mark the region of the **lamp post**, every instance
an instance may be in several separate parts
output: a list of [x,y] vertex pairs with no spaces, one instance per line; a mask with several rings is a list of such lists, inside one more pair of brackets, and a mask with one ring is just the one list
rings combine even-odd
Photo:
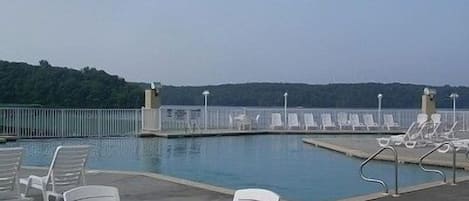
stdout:
[[286,91],[284,94],[284,127],[287,128],[287,100],[288,94]]
[[208,95],[211,93],[207,90],[204,90],[202,94],[204,97],[204,130],[207,130],[207,126],[208,114],[207,108],[208,102]]
[[449,97],[453,100],[453,125],[456,121],[456,99],[460,96],[456,93],[451,93]]
[[379,93],[377,96],[378,100],[378,125],[381,126],[381,112],[382,102],[383,94]]

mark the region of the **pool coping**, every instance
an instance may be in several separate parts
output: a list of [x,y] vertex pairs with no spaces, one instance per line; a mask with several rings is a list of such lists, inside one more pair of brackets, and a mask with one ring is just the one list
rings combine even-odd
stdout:
[[[347,156],[353,157],[361,159],[367,159],[372,153],[356,149],[347,148],[342,146],[337,145],[310,138],[303,138],[302,141],[307,144],[309,144],[313,146],[322,148],[344,154]],[[438,160],[432,159],[427,159],[423,161],[422,160],[422,164],[448,168],[454,167],[451,161]],[[414,157],[399,156],[399,163],[419,164],[419,159]],[[383,161],[394,161],[394,157],[390,155],[378,155],[372,160]],[[457,163],[456,168],[467,170],[469,170],[469,163]]]
[[136,135],[138,137],[157,137],[170,138],[193,137],[203,137],[226,136],[231,136],[254,135],[351,135],[349,134],[358,135],[368,135],[372,134],[381,135],[395,135],[402,134],[405,132],[402,130],[316,130],[306,130],[302,129],[284,130],[283,129],[277,130],[243,130],[221,129],[216,129],[204,130],[193,132],[187,132],[183,130],[179,131],[169,131],[149,130],[147,129]]
[[[189,180],[174,177],[160,174],[156,173],[147,172],[129,171],[113,170],[91,169],[86,169],[86,173],[92,174],[95,173],[103,173],[118,174],[138,176],[145,176],[150,178],[155,179],[161,180],[177,184],[185,185],[191,187],[202,189],[210,191],[228,195],[234,195],[235,190],[227,188],[217,186]],[[48,170],[48,167],[32,166],[22,166],[21,168],[25,169],[38,170]]]

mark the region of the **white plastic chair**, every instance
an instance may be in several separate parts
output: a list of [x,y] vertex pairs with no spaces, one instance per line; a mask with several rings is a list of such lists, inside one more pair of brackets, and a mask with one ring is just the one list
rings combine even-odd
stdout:
[[234,122],[233,118],[231,114],[229,114],[229,129],[233,129],[234,127]]
[[0,148],[0,200],[13,200],[17,201],[22,200],[32,200],[27,198],[26,198],[20,194],[19,178],[19,172],[22,160],[23,152],[23,148],[18,147],[16,148]]
[[388,131],[389,130],[390,130],[394,128],[400,128],[400,125],[396,122],[395,122],[392,114],[385,114],[383,115],[384,123],[384,124]]
[[42,191],[43,200],[48,201],[50,196],[54,196],[56,199],[62,198],[62,193],[65,191],[75,187],[85,185],[85,168],[90,146],[84,145],[77,145],[75,146],[59,146],[56,150],[48,172],[46,176],[41,177],[33,175],[30,176],[26,179],[20,179],[20,183],[26,185],[25,191],[25,195],[28,195],[29,188],[34,188]]
[[321,115],[322,125],[322,129],[325,130],[327,130],[329,128],[335,129],[336,127],[335,123],[332,120],[331,114],[329,113],[324,113],[322,114]]
[[259,123],[260,119],[260,114],[257,114],[254,120],[254,123],[253,124],[255,125],[255,129],[259,129],[260,125]]
[[431,121],[432,121],[434,125],[439,124],[441,124],[441,114],[437,113],[435,113],[431,115]]
[[350,118],[352,125],[352,129],[354,130],[359,129],[363,129],[367,127],[362,123],[360,122],[358,114],[352,114],[351,113]]
[[281,119],[281,114],[279,113],[272,113],[272,116],[271,129],[275,130],[276,129],[282,129],[283,127],[283,123]]
[[308,130],[311,128],[313,129],[317,129],[319,127],[315,120],[314,121],[314,117],[312,113],[305,113],[304,116],[305,125],[305,129]]
[[367,127],[367,130],[376,129],[380,126],[374,121],[372,114],[364,114],[363,117],[365,126]]
[[82,186],[74,188],[65,192],[64,193],[63,198],[64,196],[64,201],[120,201],[119,193],[117,188],[109,186],[94,185],[90,185],[88,186]]
[[263,189],[240,189],[242,190],[237,190],[234,195],[233,201],[279,201],[280,197],[275,193],[271,191]]
[[417,115],[417,125],[419,128],[423,126],[428,120],[428,115],[424,113],[421,113]]
[[295,113],[288,113],[288,129],[300,129],[300,123],[299,125],[298,115]]
[[341,130],[344,128],[351,128],[352,126],[351,122],[348,120],[348,116],[347,113],[343,112],[339,112],[337,115],[337,120],[339,127],[340,131]]

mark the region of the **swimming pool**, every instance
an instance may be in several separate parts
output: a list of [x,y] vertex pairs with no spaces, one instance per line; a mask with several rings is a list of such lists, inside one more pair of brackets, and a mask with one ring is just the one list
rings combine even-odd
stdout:
[[[163,138],[92,138],[21,140],[0,146],[23,146],[26,150],[24,165],[48,166],[51,160],[53,152],[57,146],[65,144],[89,144],[93,146],[88,167],[98,169],[127,170],[153,172],[234,189],[250,187],[266,188],[275,191],[288,200],[295,201],[326,200],[332,200],[381,191],[380,186],[362,181],[359,176],[358,171],[359,166],[362,161],[337,153],[308,145],[301,142],[301,138],[314,136],[296,135],[257,135],[251,136],[216,137],[167,139]],[[414,185],[440,179],[437,175],[422,172],[416,165],[400,164],[400,187]],[[393,180],[393,167],[391,163],[379,162],[372,162],[367,169],[368,175],[383,178],[391,184]]]

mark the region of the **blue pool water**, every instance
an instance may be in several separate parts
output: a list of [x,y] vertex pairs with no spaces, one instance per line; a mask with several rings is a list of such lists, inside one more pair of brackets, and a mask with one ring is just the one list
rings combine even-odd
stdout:
[[[302,143],[301,139],[309,136],[284,135],[259,135],[251,136],[166,139],[160,138],[115,138],[93,139],[60,139],[22,140],[0,146],[23,146],[26,150],[25,165],[48,166],[51,160],[53,152],[58,145],[71,144],[89,144],[93,146],[88,167],[99,169],[126,170],[153,172],[234,189],[253,187],[267,188],[276,192],[286,199],[293,201],[332,200],[381,191],[380,186],[362,181],[359,176],[358,169],[362,160],[357,159]],[[400,164],[400,186],[408,186],[441,179],[436,175],[422,172],[416,165]],[[379,162],[372,162],[366,170],[370,176],[375,176],[386,179],[392,187],[393,167],[391,163]]]

